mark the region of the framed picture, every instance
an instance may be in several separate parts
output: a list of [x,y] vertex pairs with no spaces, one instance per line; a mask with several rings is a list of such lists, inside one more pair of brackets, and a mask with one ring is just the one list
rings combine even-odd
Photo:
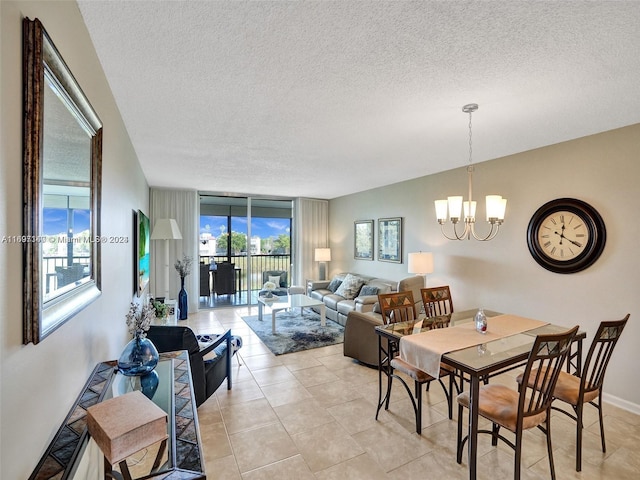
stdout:
[[402,217],[395,218],[386,218],[378,219],[378,260],[381,261],[396,263],[402,263]]
[[149,247],[150,239],[150,220],[142,211],[138,210],[137,215],[136,254],[136,292],[139,298],[149,283],[150,251]]
[[374,238],[374,220],[354,221],[354,258],[364,260],[373,260]]

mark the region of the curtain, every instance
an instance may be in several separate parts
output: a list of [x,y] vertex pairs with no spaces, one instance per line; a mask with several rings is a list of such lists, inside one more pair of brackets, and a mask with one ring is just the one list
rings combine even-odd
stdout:
[[318,278],[318,267],[314,259],[315,248],[329,247],[328,222],[328,200],[297,198],[294,202],[294,235],[295,257],[292,285],[304,285],[306,280]]
[[[199,196],[197,191],[186,191],[150,188],[150,219],[152,227],[152,233],[156,220],[163,218],[171,218],[176,220],[182,236],[182,240],[169,240],[169,297],[177,300],[180,287],[180,278],[174,267],[175,261],[185,255],[193,259],[190,275],[185,278],[185,289],[188,295],[188,304],[189,312],[198,312],[199,298],[199,252],[198,248],[199,218]],[[150,292],[155,292],[159,297],[164,291],[164,244],[165,240],[151,240],[151,263],[154,267],[150,280]]]

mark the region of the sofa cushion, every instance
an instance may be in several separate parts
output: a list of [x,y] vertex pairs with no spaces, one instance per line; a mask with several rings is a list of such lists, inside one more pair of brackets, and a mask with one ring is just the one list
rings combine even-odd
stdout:
[[338,303],[344,301],[344,297],[334,294],[329,293],[322,298],[322,300],[326,307],[329,309],[336,311],[338,310],[338,306],[337,308]]
[[321,300],[327,295],[331,294],[332,293],[330,290],[326,289],[319,289],[311,291],[308,295],[308,296],[314,299]]
[[348,300],[355,298],[358,294],[362,286],[366,281],[360,277],[351,274],[347,274],[339,288],[336,290],[335,294],[340,296]]
[[390,280],[380,279],[373,279],[367,282],[367,286],[376,287],[378,288],[378,292],[375,294],[381,294],[392,293],[396,288],[397,284]]
[[343,314],[346,316],[350,312],[354,310],[355,308],[355,300],[344,300],[337,303],[337,310],[338,312]]
[[359,293],[360,296],[374,295],[378,295],[379,289],[377,286],[367,285],[363,285]]
[[337,277],[334,277],[326,288],[329,290],[333,293],[335,293],[342,283],[341,279]]

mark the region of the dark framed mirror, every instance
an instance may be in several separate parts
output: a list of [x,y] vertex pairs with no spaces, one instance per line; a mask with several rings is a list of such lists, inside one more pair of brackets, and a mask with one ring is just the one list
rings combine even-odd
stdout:
[[32,341],[35,345],[100,295],[100,214],[102,147],[102,123],[39,20],[24,18],[23,23],[24,142],[23,175],[23,234],[22,238],[24,259],[24,344]]

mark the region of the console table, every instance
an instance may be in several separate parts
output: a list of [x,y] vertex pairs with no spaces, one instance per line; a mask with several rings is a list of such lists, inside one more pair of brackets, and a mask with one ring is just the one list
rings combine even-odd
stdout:
[[[125,377],[117,371],[116,360],[99,363],[95,368],[59,430],[32,474],[29,478],[34,480],[57,479],[87,480],[92,479],[121,478],[119,472],[106,473],[103,457],[99,449],[88,433],[86,422],[87,408],[105,399],[139,389],[168,414],[168,440],[165,446],[156,447],[156,451],[130,457],[139,468],[148,468],[145,472],[133,476],[151,479],[158,478],[205,479],[204,466],[195,400],[191,380],[188,351],[160,353],[160,360],[152,377]],[[162,460],[146,467],[143,461],[145,456],[153,460],[156,456]],[[135,468],[130,467],[131,471],[135,473]]]

